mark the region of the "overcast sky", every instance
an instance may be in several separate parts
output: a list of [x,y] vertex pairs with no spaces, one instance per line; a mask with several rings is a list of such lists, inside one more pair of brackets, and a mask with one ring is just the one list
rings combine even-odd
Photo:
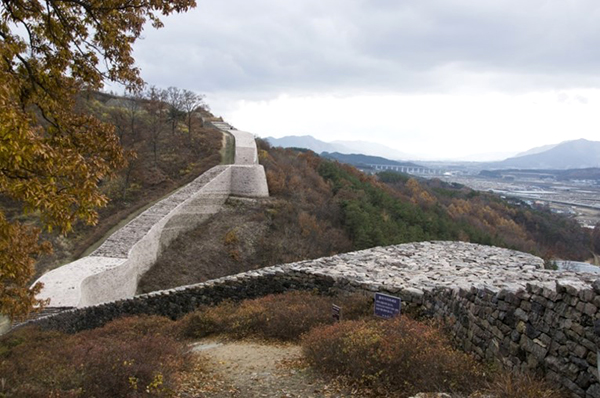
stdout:
[[198,0],[198,7],[189,13],[165,18],[165,28],[158,30],[147,28],[134,53],[147,83],[164,87],[175,86],[206,94],[213,112],[239,128],[260,136],[311,135],[322,140],[366,140],[381,143],[422,158],[456,158],[485,153],[516,153],[537,146],[581,138],[600,141],[600,2],[596,0],[410,0],[257,0],[253,1],[231,0],[214,1]]

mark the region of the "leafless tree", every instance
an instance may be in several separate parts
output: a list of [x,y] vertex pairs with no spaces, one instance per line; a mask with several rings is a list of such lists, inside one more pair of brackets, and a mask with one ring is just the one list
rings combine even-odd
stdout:
[[148,122],[148,131],[150,134],[155,166],[158,162],[158,146],[160,135],[163,132],[168,121],[168,103],[167,105],[168,94],[165,90],[152,86],[145,92],[145,99],[147,100]]
[[166,101],[168,104],[168,120],[170,124],[171,128],[171,133],[175,134],[178,122],[182,118],[183,114],[182,106],[183,100],[183,95],[182,91],[178,88],[174,87],[169,87],[166,91]]
[[205,97],[206,96],[197,94],[189,90],[183,90],[182,95],[182,108],[185,113],[186,120],[189,134],[191,140],[192,128],[192,124],[194,112],[199,108],[206,109],[207,105],[204,101]]
[[134,141],[137,139],[138,135],[136,128],[140,114],[142,110],[141,101],[142,97],[139,93],[131,92],[127,92],[123,95],[125,99],[124,106],[125,111],[128,121],[130,135]]

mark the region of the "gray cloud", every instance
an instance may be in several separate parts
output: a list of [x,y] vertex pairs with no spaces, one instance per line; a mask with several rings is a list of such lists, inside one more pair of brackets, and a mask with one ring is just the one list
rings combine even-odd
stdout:
[[427,0],[417,1],[377,0],[366,1],[354,0],[259,0],[251,2],[228,0],[219,2],[200,1],[197,9],[185,15],[167,18],[164,30],[146,32],[146,39],[136,44],[136,57],[147,82],[166,86],[173,85],[194,89],[201,92],[242,93],[246,96],[270,96],[277,93],[352,92],[447,92],[462,89],[516,91],[543,88],[563,89],[600,86],[597,72],[600,68],[600,5],[596,0],[541,0],[488,2],[479,0]]

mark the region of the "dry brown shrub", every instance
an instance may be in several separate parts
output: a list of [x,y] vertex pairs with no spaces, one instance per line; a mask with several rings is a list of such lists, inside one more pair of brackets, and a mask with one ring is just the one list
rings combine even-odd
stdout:
[[402,396],[409,396],[415,393],[425,391],[438,391],[468,393],[476,390],[483,382],[482,375],[478,369],[478,364],[468,355],[453,349],[441,332],[437,329],[401,316],[389,321],[369,320],[343,322],[314,329],[302,339],[303,352],[311,364],[321,371],[349,377],[358,384],[372,388],[398,393]]
[[540,379],[528,374],[518,373],[514,373],[503,371],[494,375],[493,381],[489,383],[484,393],[493,394],[494,398],[566,398],[570,396],[547,381]]
[[284,294],[267,296],[252,300],[247,300],[240,303],[225,302],[213,307],[205,307],[182,318],[178,323],[181,335],[188,338],[196,338],[217,333],[223,333],[235,338],[257,337],[277,340],[290,341],[299,339],[302,334],[317,326],[333,322],[332,309],[332,303],[342,306],[342,316],[347,319],[354,319],[367,315],[370,311],[370,300],[364,296],[353,295],[341,296],[335,298],[316,295],[309,292],[292,291]]
[[268,185],[269,193],[272,195],[278,195],[286,191],[286,178],[284,173],[279,170],[275,171],[271,170],[266,170],[266,176]]
[[125,397],[170,396],[173,389],[173,377],[184,365],[187,359],[182,345],[171,337],[172,322],[167,319],[158,317],[133,317],[116,320],[104,327],[71,335],[31,328],[24,328],[0,339],[0,377],[4,380],[0,387],[0,397]]

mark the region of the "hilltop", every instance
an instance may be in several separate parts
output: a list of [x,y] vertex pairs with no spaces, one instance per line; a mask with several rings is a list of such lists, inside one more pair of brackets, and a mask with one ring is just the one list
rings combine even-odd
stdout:
[[311,150],[318,154],[325,152],[347,154],[359,154],[382,157],[392,159],[406,159],[415,157],[408,154],[378,143],[363,141],[339,140],[330,142],[326,142],[315,138],[309,135],[302,136],[287,136],[279,138],[269,137],[264,139],[275,147],[292,148],[301,148]]

